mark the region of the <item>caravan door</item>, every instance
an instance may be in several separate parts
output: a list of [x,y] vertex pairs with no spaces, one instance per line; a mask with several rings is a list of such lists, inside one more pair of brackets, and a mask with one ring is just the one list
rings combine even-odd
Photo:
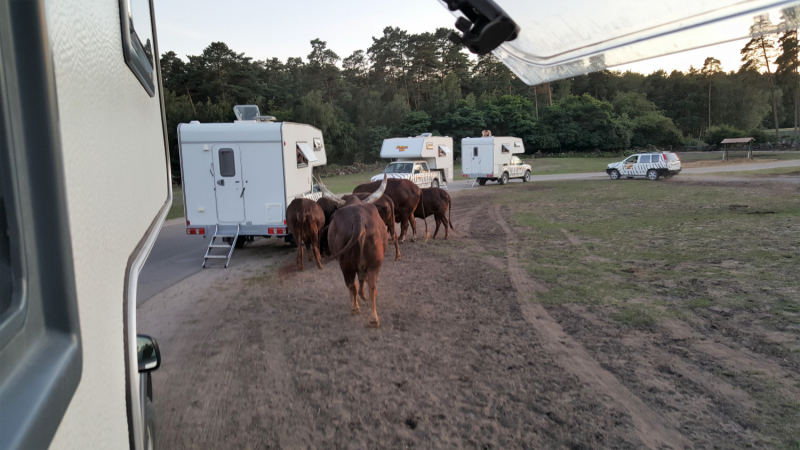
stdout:
[[215,187],[217,218],[220,223],[241,223],[245,219],[243,182],[242,184],[241,155],[240,148],[234,144],[218,144],[213,146]]
[[494,150],[492,145],[477,145],[472,147],[472,159],[471,172],[480,176],[484,176],[492,174],[494,169],[493,164],[494,157],[493,152]]

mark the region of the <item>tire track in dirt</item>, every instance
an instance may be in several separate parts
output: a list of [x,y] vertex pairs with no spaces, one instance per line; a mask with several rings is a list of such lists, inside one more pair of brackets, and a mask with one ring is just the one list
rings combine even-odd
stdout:
[[668,428],[663,424],[665,418],[658,415],[616,378],[591,357],[583,346],[565,333],[563,329],[540,304],[531,303],[526,293],[545,292],[547,287],[528,277],[525,268],[520,265],[516,253],[517,238],[515,233],[502,216],[497,206],[492,206],[489,213],[500,226],[506,235],[508,268],[524,317],[541,333],[544,348],[559,356],[558,363],[566,370],[575,375],[595,391],[600,401],[611,402],[627,411],[631,417],[637,435],[648,448],[655,449],[668,448],[677,449],[690,447],[689,441],[672,426]]

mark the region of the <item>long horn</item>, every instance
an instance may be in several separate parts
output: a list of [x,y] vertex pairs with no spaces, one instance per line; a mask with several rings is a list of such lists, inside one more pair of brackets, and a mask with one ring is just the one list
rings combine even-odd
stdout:
[[324,197],[330,200],[339,206],[345,206],[345,201],[329,191],[322,182],[321,178],[317,178],[318,186],[322,192]]
[[387,184],[387,176],[388,175],[384,174],[384,178],[382,182],[377,191],[373,193],[362,202],[371,204],[376,202],[383,194],[386,188]]

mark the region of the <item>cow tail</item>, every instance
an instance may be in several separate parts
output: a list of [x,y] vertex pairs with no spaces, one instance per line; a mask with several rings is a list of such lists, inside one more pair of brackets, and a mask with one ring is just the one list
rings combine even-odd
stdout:
[[[421,209],[422,213],[422,217],[425,224],[425,228],[426,234],[425,241],[427,242],[430,236],[429,233],[428,229],[426,216],[424,206],[424,199],[423,201],[424,192],[421,188],[420,190],[420,197],[419,206]],[[414,219],[412,215],[412,219],[415,220],[415,217]]]
[[305,224],[300,214],[300,211],[295,211],[295,223],[300,225],[299,235],[295,237],[295,241],[299,247],[303,246],[304,242],[303,236],[304,234],[304,226]]
[[451,214],[452,208],[451,203],[451,199],[449,195],[448,196],[448,219],[451,230],[454,230],[454,228],[452,224]]
[[366,227],[363,222],[364,221],[359,221],[358,225],[360,225],[360,232],[356,236],[356,224],[354,224],[351,230],[352,237],[345,247],[335,254],[330,257],[332,260],[337,258],[354,247],[356,243],[363,242],[363,238],[366,233]]

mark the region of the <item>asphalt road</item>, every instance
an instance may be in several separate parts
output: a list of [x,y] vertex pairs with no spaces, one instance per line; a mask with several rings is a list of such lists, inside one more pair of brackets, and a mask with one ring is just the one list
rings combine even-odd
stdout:
[[[183,219],[168,221],[160,232],[153,249],[140,275],[139,280],[137,304],[142,304],[163,290],[202,270],[202,262],[209,240],[196,236],[186,236]],[[764,163],[698,168],[687,168],[682,170],[681,174],[707,174],[717,172],[725,172],[759,170],[786,167],[800,167],[800,160],[789,160]],[[601,178],[608,177],[604,172],[542,175],[533,175],[530,181],[542,181]],[[448,184],[449,192],[456,192],[470,187],[471,181],[458,180]],[[511,183],[521,183],[521,180],[510,180]],[[480,187],[476,182],[474,188]],[[490,181],[487,185],[494,184]]]

